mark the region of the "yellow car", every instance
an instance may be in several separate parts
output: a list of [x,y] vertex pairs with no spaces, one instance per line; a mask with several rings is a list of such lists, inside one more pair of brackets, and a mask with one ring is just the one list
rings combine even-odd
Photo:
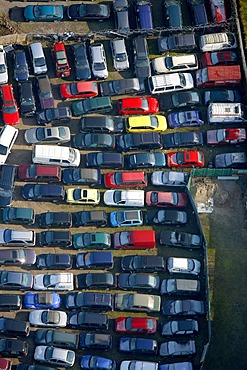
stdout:
[[152,115],[148,116],[140,115],[141,116],[137,116],[129,117],[126,121],[126,131],[129,132],[148,132],[165,131],[167,128],[167,124],[166,117],[165,117],[161,115]]
[[67,203],[79,204],[98,205],[100,202],[100,194],[99,190],[95,189],[79,188],[70,188],[66,190],[66,199]]

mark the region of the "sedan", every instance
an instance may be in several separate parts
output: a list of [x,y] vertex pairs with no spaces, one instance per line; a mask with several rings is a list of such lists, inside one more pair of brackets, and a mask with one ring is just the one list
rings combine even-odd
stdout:
[[158,362],[145,361],[137,360],[125,360],[120,363],[120,370],[126,370],[130,369],[135,370],[141,369],[158,370]]
[[1,271],[0,272],[0,289],[4,289],[10,290],[8,289],[23,290],[32,289],[33,287],[33,275],[29,273],[21,272],[15,272],[3,270]]
[[86,154],[86,167],[92,167],[109,168],[120,169],[124,167],[124,158],[122,154],[120,153],[112,153],[98,152],[94,152],[92,153]]
[[211,52],[206,52],[202,54],[201,59],[201,63],[202,67],[212,66],[223,65],[232,65],[237,64],[238,60],[238,56],[236,52],[234,51],[226,50],[224,51]]
[[59,311],[45,310],[39,309],[41,310],[34,310],[29,313],[29,320],[30,324],[34,326],[55,327],[66,327],[67,323],[67,314],[63,311]]
[[36,263],[36,254],[34,250],[30,249],[0,249],[0,266],[4,265],[25,266],[30,266]]
[[245,143],[246,143],[246,129],[244,128],[225,128],[227,129],[207,130],[206,135],[207,133],[207,145],[221,145],[225,144],[234,145]]
[[116,138],[116,146],[117,150],[121,152],[126,151],[141,150],[145,150],[162,149],[163,146],[162,143],[161,135],[157,132],[141,132],[139,133],[131,133],[119,135]]
[[118,276],[118,285],[117,283],[118,288],[125,290],[129,290],[146,291],[159,290],[160,284],[160,279],[158,276],[139,273],[120,273]]
[[167,163],[168,167],[175,167],[179,168],[188,167],[203,167],[205,163],[204,154],[202,151],[183,151],[185,152],[179,151],[181,152],[171,152],[167,153]]
[[127,156],[126,157],[126,161],[128,165],[128,168],[133,169],[145,168],[164,167],[166,166],[166,155],[162,152],[139,152],[141,153],[131,154]]
[[144,87],[137,78],[128,78],[130,79],[125,79],[109,81],[103,82],[99,84],[99,88],[101,96],[109,96],[124,95],[131,94],[129,95],[134,95],[140,92],[145,92],[145,88]]
[[183,211],[171,210],[160,210],[156,211],[147,211],[146,216],[146,221],[148,225],[185,225],[187,222],[187,213]]
[[186,274],[199,275],[201,270],[201,264],[198,260],[189,258],[185,258],[169,257],[167,260],[167,270],[171,273],[179,273]]
[[141,317],[119,317],[115,319],[115,329],[117,333],[144,334],[152,334],[156,333],[157,327],[157,319],[153,318]]
[[238,90],[221,89],[218,89],[214,90],[206,90],[204,96],[205,104],[208,104],[212,102],[228,102],[232,103],[233,102],[242,102],[242,95],[240,91]]
[[116,362],[112,359],[110,359],[98,356],[90,355],[84,355],[81,357],[80,364],[81,368],[87,370],[115,370],[116,368]]
[[64,200],[65,192],[63,186],[58,185],[42,184],[27,184],[22,187],[22,194],[23,198],[27,200],[42,201],[49,201],[56,202],[59,200]]
[[71,350],[65,349],[49,346],[36,346],[34,353],[34,360],[37,361],[51,365],[55,364],[59,366],[70,367],[74,366],[75,358],[75,352]]
[[68,188],[66,191],[66,201],[67,203],[85,205],[98,205],[100,202],[100,193],[98,189],[77,188]]
[[75,76],[76,80],[87,80],[91,78],[91,71],[88,59],[86,43],[82,42],[79,43],[75,44],[74,43],[71,47],[74,56],[75,70]]
[[192,249],[200,248],[202,245],[202,240],[201,236],[197,234],[193,234],[186,232],[181,232],[170,230],[165,230],[161,232],[160,237],[160,244],[163,245],[170,247],[182,247]]
[[46,143],[55,143],[53,144],[59,143],[57,144],[64,143],[70,141],[70,131],[69,127],[64,126],[61,126],[57,127],[53,127],[45,128],[41,127],[37,128],[31,128],[26,130],[24,136],[25,141],[29,144]]
[[204,124],[204,122],[201,117],[201,111],[196,110],[193,110],[189,111],[185,111],[172,113],[168,115],[168,119],[169,127],[171,128],[190,127],[200,126]]
[[152,185],[157,186],[185,186],[188,182],[189,178],[189,174],[185,172],[167,171],[154,171],[151,175],[151,181]]
[[168,316],[178,315],[185,316],[191,316],[204,315],[206,311],[205,308],[205,301],[191,300],[186,299],[188,300],[164,300],[162,309],[163,315]]
[[106,289],[111,288],[116,286],[115,281],[115,274],[109,273],[110,272],[98,273],[92,273],[88,272],[90,273],[85,273],[76,275],[76,285],[77,289]]
[[92,4],[88,3],[90,4],[75,4],[68,6],[67,11],[67,15],[70,20],[96,20],[103,21],[104,19],[108,19],[110,16],[110,9],[109,5],[103,4]]
[[84,132],[90,132],[91,134],[92,130],[95,134],[97,132],[106,133],[120,133],[123,131],[124,127],[124,119],[121,117],[113,117],[105,115],[101,115],[95,116],[91,115],[89,116],[85,116],[80,119],[80,131]]
[[164,149],[178,148],[183,147],[187,147],[202,146],[203,144],[203,136],[201,132],[195,131],[190,131],[186,132],[179,132],[171,133],[163,135],[163,145]]
[[55,124],[56,123],[68,123],[71,119],[72,115],[71,111],[69,107],[60,107],[56,108],[49,108],[39,111],[36,116],[37,122],[40,125],[44,125],[44,126],[51,122]]
[[144,294],[138,293],[116,293],[115,296],[115,310],[126,311],[149,312],[160,312],[161,301],[161,297],[157,295]]
[[164,258],[160,256],[148,255],[133,255],[127,256],[126,255],[121,258],[121,268],[123,271],[134,272],[143,272],[147,271],[154,272],[164,272],[165,270],[165,265]]
[[146,355],[156,355],[158,348],[158,344],[156,340],[145,338],[139,338],[123,337],[125,338],[120,338],[119,346],[119,350],[122,352],[126,352],[127,353],[141,355],[141,354]]
[[62,5],[29,5],[24,8],[24,17],[26,21],[37,21],[41,22],[42,21],[46,22],[53,21],[59,21],[63,19],[63,9],[64,9]]
[[87,310],[112,311],[113,309],[113,295],[109,293],[93,292],[72,292],[74,293],[69,293],[65,295],[65,299],[64,302],[66,309],[71,310],[77,309],[82,310]]
[[156,98],[150,97],[133,97],[131,98],[125,98],[117,101],[117,107],[119,114],[127,115],[148,114],[154,114],[158,112],[159,110],[159,102]]
[[72,267],[72,259],[70,255],[68,254],[57,254],[51,253],[49,254],[40,254],[37,256],[36,265],[38,269],[55,269],[60,270],[71,269]]
[[111,348],[112,344],[112,337],[110,334],[92,333],[82,333],[80,334],[79,347],[81,349],[93,349],[108,350]]
[[71,273],[56,273],[52,274],[39,274],[35,275],[34,280],[33,289],[36,290],[69,290],[69,291],[74,289],[74,281],[73,274]]
[[202,104],[201,99],[201,98],[198,92],[194,91],[182,91],[180,92],[176,92],[172,94],[163,96],[162,95],[159,99],[160,106],[160,110],[165,111],[169,109],[187,107],[191,107]]
[[197,335],[199,332],[199,326],[197,321],[193,319],[187,319],[185,320],[173,320],[161,322],[161,335],[166,336],[193,335]]
[[65,99],[79,99],[83,98],[96,97],[98,94],[98,87],[97,82],[85,81],[80,82],[66,83],[60,85],[60,93],[62,98]]
[[61,298],[58,293],[54,292],[38,293],[27,292],[24,296],[23,299],[23,303],[25,308],[30,309],[55,309],[60,307],[61,305]]
[[111,247],[111,236],[109,233],[97,232],[91,232],[93,233],[87,232],[89,233],[79,233],[73,234],[73,247],[76,249],[107,249]]
[[159,351],[159,355],[163,357],[184,356],[188,356],[195,355],[196,351],[195,341],[193,340],[188,340],[186,341],[181,341],[183,342],[175,341],[170,341],[161,343]]
[[94,149],[105,150],[111,150],[115,148],[115,136],[111,134],[97,133],[78,133],[73,136],[72,143],[73,147],[78,148],[76,149],[84,150],[88,149],[90,150]]
[[89,312],[84,312],[78,311],[80,312],[69,312],[68,315],[68,325],[69,325],[74,328],[81,330],[81,329],[88,330],[92,329],[96,330],[99,329],[103,330],[108,329],[109,324],[108,320],[108,316],[105,314]]
[[188,203],[188,199],[187,194],[180,192],[168,192],[154,191],[150,191],[146,193],[146,203],[148,206],[163,207],[186,207]]
[[233,153],[224,153],[216,155],[214,159],[214,164],[216,168],[246,168],[247,166],[247,156],[245,152],[237,152]]
[[14,63],[14,79],[18,82],[20,82],[27,81],[29,77],[29,70],[27,62],[26,55],[24,48],[22,49],[17,49],[15,50],[13,55]]

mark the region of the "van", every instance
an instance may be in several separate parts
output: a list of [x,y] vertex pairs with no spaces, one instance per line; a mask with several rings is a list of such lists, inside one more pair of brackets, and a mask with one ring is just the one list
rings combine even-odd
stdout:
[[135,230],[131,231],[127,231],[117,232],[113,234],[113,242],[114,248],[119,249],[148,249],[155,248],[156,245],[155,232],[154,230]]
[[42,164],[59,165],[64,167],[68,167],[73,166],[78,167],[80,163],[80,151],[77,149],[65,146],[40,145],[34,145],[32,152],[32,160],[34,164]]
[[35,75],[44,74],[48,71],[46,62],[42,46],[42,44],[38,42],[37,43],[33,43],[29,45],[29,49],[32,63],[33,67],[33,70]]
[[9,125],[4,125],[1,130],[0,133],[0,164],[4,164],[6,161],[8,157],[17,137],[18,133],[19,130]]
[[243,104],[239,103],[211,103],[210,105],[209,103],[207,114],[208,112],[208,123],[241,123],[245,121],[246,119],[245,114],[245,110]]
[[160,290],[161,294],[173,294],[184,295],[191,294],[191,295],[200,293],[200,282],[199,280],[179,279],[164,279],[161,284],[161,286]]
[[201,51],[203,52],[232,49],[237,47],[237,40],[235,34],[228,32],[224,32],[220,33],[213,33],[200,36],[199,41],[199,46]]
[[19,89],[19,93],[20,99],[19,97],[20,103],[20,108],[21,116],[26,117],[30,117],[35,115],[36,111],[35,99],[34,96],[32,82],[30,81],[25,81],[23,82],[18,84]]
[[220,66],[211,66],[200,69],[196,71],[196,83],[198,87],[217,86],[221,86],[225,87],[230,86],[234,86],[237,84],[241,84],[241,72],[240,65],[222,65]]
[[1,294],[0,297],[0,311],[7,311],[20,310],[22,307],[22,300],[20,295],[11,294]]
[[152,76],[148,78],[148,86],[151,94],[157,94],[174,92],[184,90],[193,89],[194,85],[193,76],[189,73],[183,73],[179,72],[181,73],[173,73],[163,74],[155,76]]

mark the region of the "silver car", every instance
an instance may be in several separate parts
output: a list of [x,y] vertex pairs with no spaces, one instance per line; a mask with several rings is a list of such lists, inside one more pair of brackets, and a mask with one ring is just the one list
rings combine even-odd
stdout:
[[42,346],[36,346],[34,354],[34,360],[39,361],[43,363],[50,364],[52,365],[55,364],[58,366],[71,367],[74,365],[75,359],[75,352],[71,350],[65,349],[49,346],[44,346],[40,345]]
[[167,171],[154,171],[151,176],[151,179],[152,185],[156,186],[160,186],[164,185],[169,186],[185,186],[187,183],[189,178],[189,174],[185,172]]
[[129,67],[129,62],[125,44],[125,40],[122,38],[116,38],[118,39],[113,39],[110,44],[111,46],[113,61],[114,68],[118,71],[120,71],[127,70]]
[[167,268],[170,273],[179,273],[188,274],[199,275],[201,268],[201,264],[198,260],[189,258],[185,258],[169,257],[167,261]]
[[45,309],[44,310],[40,309],[38,310],[33,310],[29,315],[29,320],[30,324],[34,326],[53,327],[66,327],[67,323],[67,315],[65,312],[61,311],[56,311]]
[[60,126],[58,127],[47,127],[31,128],[26,130],[24,136],[25,140],[28,144],[47,143],[64,143],[70,141],[71,136],[69,127],[64,126]]

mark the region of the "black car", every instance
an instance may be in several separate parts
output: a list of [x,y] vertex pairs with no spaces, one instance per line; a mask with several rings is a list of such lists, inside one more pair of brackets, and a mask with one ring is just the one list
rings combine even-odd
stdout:
[[121,259],[121,270],[131,272],[135,271],[137,272],[141,271],[160,272],[164,272],[165,270],[165,262],[163,258],[164,257],[159,256],[149,255],[126,255],[128,256],[123,256]]
[[103,330],[108,329],[109,323],[107,314],[95,313],[87,312],[83,312],[79,311],[81,312],[69,312],[68,315],[68,325],[73,328],[75,328],[81,330]]
[[169,51],[180,51],[178,52],[187,51],[191,51],[198,47],[197,46],[195,38],[195,33],[191,32],[193,33],[187,33],[171,34],[163,37],[159,37],[158,40],[158,49],[160,54],[165,53]]
[[73,216],[73,227],[87,226],[91,226],[102,227],[106,226],[108,221],[107,214],[105,211],[101,210],[97,211],[81,211],[73,213],[72,218]]
[[30,80],[18,84],[19,89],[20,113],[22,117],[30,117],[35,115],[36,111],[36,107],[34,95],[33,90],[32,82]]
[[129,94],[133,95],[141,92],[145,92],[145,88],[142,83],[137,79],[139,78],[126,78],[128,79],[115,80],[99,83],[99,89],[101,96],[109,96],[124,95]]
[[22,299],[20,295],[14,294],[0,294],[0,310],[1,312],[6,311],[20,310],[22,307]]
[[145,150],[162,149],[163,146],[161,141],[161,137],[159,133],[158,132],[152,133],[153,132],[149,132],[145,133],[133,133],[118,135],[116,138],[117,142],[116,143],[117,150],[121,151],[141,150]]
[[19,290],[23,290],[32,289],[33,283],[33,278],[32,274],[23,272],[16,272],[4,270],[0,271],[0,289],[8,289],[8,290],[12,289]]
[[60,270],[71,269],[72,267],[72,259],[70,255],[66,254],[54,254],[50,253],[52,254],[39,254],[37,257],[36,261],[36,265],[38,269],[55,269]]
[[187,132],[178,132],[166,134],[162,136],[164,149],[178,148],[181,147],[187,147],[202,146],[203,144],[203,136],[201,132],[197,131],[189,131]]
[[17,364],[16,370],[60,370],[59,368],[55,367],[49,367],[45,365],[44,366],[42,365],[23,364],[19,364],[18,366]]
[[160,279],[158,276],[138,273],[120,273],[118,276],[118,285],[117,283],[118,288],[125,290],[133,290],[142,291],[146,292],[155,290],[155,291],[159,290],[160,284]]
[[66,309],[71,310],[77,309],[86,310],[112,311],[113,309],[113,295],[109,293],[93,292],[73,292],[71,293],[67,293],[64,298],[64,302]]
[[47,213],[42,213],[37,216],[39,227],[44,228],[68,228],[72,226],[72,214],[69,212],[45,212]]
[[45,125],[51,122],[55,123],[53,124],[60,123],[68,123],[71,119],[72,115],[71,111],[69,107],[60,107],[56,108],[48,108],[41,111],[37,113],[36,118],[39,125]]
[[46,201],[57,202],[61,200],[64,200],[65,196],[65,192],[64,187],[59,185],[41,184],[25,184],[22,188],[22,195],[24,199],[29,200],[42,201]]
[[115,20],[116,30],[121,33],[126,34],[130,31],[129,20],[129,14],[128,9],[129,7],[128,0],[114,0],[113,3],[113,7]]
[[183,91],[179,92],[176,92],[172,94],[165,94],[165,96],[161,96],[159,99],[160,106],[160,110],[165,111],[168,109],[179,108],[189,107],[191,108],[195,106],[203,104],[202,103],[201,98],[198,92],[194,91]]
[[151,76],[151,67],[149,58],[149,54],[147,42],[146,38],[142,37],[138,37],[133,39],[133,43],[134,61],[134,72],[136,77],[142,79],[147,78]]
[[27,341],[20,340],[16,339],[7,339],[4,338],[0,339],[0,353],[1,357],[20,357],[27,356],[28,354],[28,345]]
[[162,209],[157,211],[155,210],[147,211],[146,216],[146,223],[149,225],[162,225],[166,224],[171,225],[183,225],[187,223],[187,214],[185,211],[169,210]]
[[119,350],[122,352],[137,354],[142,355],[140,354],[149,355],[156,355],[158,348],[158,344],[156,340],[147,338],[142,338],[122,337],[124,338],[120,338],[119,345]]
[[110,150],[115,148],[115,136],[111,134],[101,133],[78,133],[73,136],[72,141],[72,146],[78,149],[82,150],[87,149],[91,149]]
[[194,300],[186,299],[188,300],[164,300],[162,304],[162,311],[163,315],[168,316],[178,316],[176,315],[183,316],[193,316],[204,315],[206,312],[205,307],[205,303],[204,301]]
[[116,286],[116,283],[115,274],[109,273],[110,272],[98,273],[92,273],[88,272],[90,273],[78,274],[76,276],[75,284],[77,289],[93,289],[95,288],[100,289],[104,289],[111,288]]
[[32,208],[11,207],[10,207],[7,207],[2,209],[2,221],[7,224],[11,223],[12,224],[25,224],[29,225],[34,224],[35,220],[35,216],[34,209]]
[[124,167],[124,158],[122,154],[120,153],[114,153],[96,152],[92,152],[94,153],[90,153],[86,154],[86,166],[89,167],[93,167],[121,169]]
[[93,19],[101,21],[110,17],[110,9],[109,5],[103,4],[92,4],[88,3],[90,4],[75,4],[68,6],[67,11],[67,15],[69,19],[74,20],[89,20]]
[[101,173],[100,169],[80,168],[68,168],[63,170],[62,175],[62,179],[63,183],[68,185],[75,184],[93,186],[100,185],[101,183]]
[[78,348],[79,337],[77,334],[73,333],[69,333],[64,331],[56,330],[39,329],[35,331],[35,344],[38,345],[57,346],[63,348],[74,350]]
[[112,337],[110,334],[92,333],[81,333],[80,335],[79,344],[79,348],[82,349],[95,349],[108,350],[111,348],[112,344]]
[[113,268],[113,252],[108,252],[95,251],[91,252],[79,253],[76,256],[76,266],[77,268],[86,269],[109,269]]
[[19,82],[27,81],[29,77],[29,70],[26,57],[25,50],[23,49],[16,49],[13,54],[14,64],[14,79]]
[[87,52],[86,44],[83,42],[72,45],[71,48],[74,56],[76,75],[75,74],[76,80],[87,80],[91,78],[91,71],[88,59]]
[[70,232],[68,231],[64,231],[58,230],[60,231],[44,231],[38,234],[37,235],[37,245],[44,247],[45,246],[49,246],[54,247],[52,246],[63,247],[67,247],[72,245],[72,236]]
[[193,319],[187,319],[185,320],[175,320],[165,321],[161,322],[161,335],[166,336],[193,335],[197,335],[199,332],[199,328],[198,321],[197,321]]
[[180,232],[172,230],[165,230],[161,232],[160,237],[160,244],[163,245],[170,247],[170,246],[177,247],[182,247],[191,249],[200,248],[202,245],[202,240],[201,236],[197,234],[193,234],[185,232]]
[[240,91],[238,90],[221,89],[218,89],[214,90],[206,90],[204,93],[204,98],[205,104],[208,104],[214,102],[227,102],[234,103],[232,102],[241,103],[242,101],[242,96]]
[[164,153],[162,152],[154,152],[150,153],[148,152],[144,152],[142,153],[131,154],[127,156],[126,157],[126,162],[128,166],[128,168],[132,169],[147,168],[162,167],[166,166],[166,157]]
[[208,20],[205,3],[204,4],[204,0],[187,0],[188,3],[190,7],[192,13],[193,23],[197,26],[203,26],[208,24],[209,23]]
[[119,133],[123,131],[124,129],[124,119],[121,117],[101,116],[103,115],[95,116],[91,116],[93,115],[89,116],[81,117],[80,122],[80,130],[83,132],[93,132],[114,133]]
[[183,25],[182,14],[182,8],[180,2],[179,2],[176,0],[167,0],[164,2],[164,6],[166,17],[166,24],[167,28],[171,28],[182,29]]
[[28,322],[15,319],[11,318],[0,317],[0,332],[2,335],[13,336],[28,336],[30,331],[30,323]]

